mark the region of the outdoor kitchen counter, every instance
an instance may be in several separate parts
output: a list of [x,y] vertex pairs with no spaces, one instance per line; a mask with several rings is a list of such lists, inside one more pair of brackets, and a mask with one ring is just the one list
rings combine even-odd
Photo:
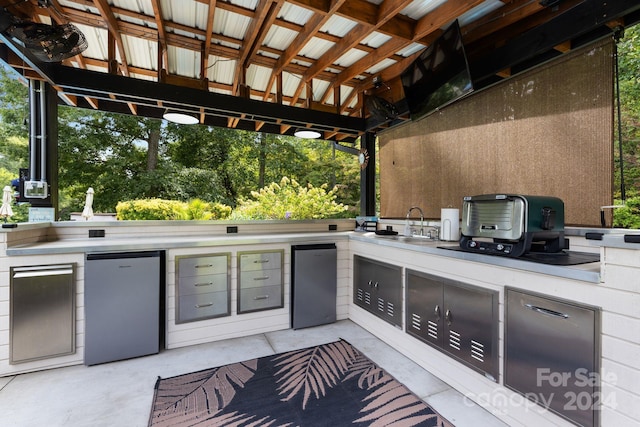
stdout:
[[137,251],[146,250],[162,250],[182,248],[193,248],[214,246],[251,245],[277,243],[295,243],[326,242],[349,238],[350,232],[313,232],[311,233],[286,233],[239,235],[235,234],[212,236],[178,236],[136,237],[82,238],[30,243],[21,245],[11,246],[6,249],[6,255],[11,256],[65,254],[76,253],[107,252]]
[[114,237],[98,238],[65,238],[49,241],[32,242],[23,244],[7,245],[6,256],[53,255],[79,253],[154,250],[241,245],[252,245],[276,243],[292,243],[327,242],[339,239],[347,239],[412,251],[469,261],[551,275],[588,282],[596,283],[600,281],[600,262],[568,266],[561,266],[537,263],[516,258],[462,252],[444,248],[458,248],[457,243],[417,238],[407,238],[403,236],[379,236],[372,232],[331,231],[327,232],[291,232],[234,234],[151,236],[136,236],[118,235]]
[[368,243],[402,249],[407,249],[418,252],[486,264],[567,278],[594,283],[600,283],[601,263],[597,262],[568,266],[561,266],[538,263],[516,258],[501,256],[481,254],[451,250],[459,247],[457,242],[446,242],[420,238],[409,238],[402,236],[383,236],[370,232],[368,233],[353,233],[349,239]]

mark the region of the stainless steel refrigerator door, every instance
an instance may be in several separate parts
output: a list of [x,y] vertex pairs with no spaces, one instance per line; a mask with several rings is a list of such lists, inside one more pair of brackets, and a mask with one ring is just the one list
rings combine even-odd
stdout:
[[86,365],[102,363],[156,353],[159,351],[160,307],[160,256],[158,252],[144,252],[120,254],[88,254],[85,266],[85,352],[84,361]]
[[337,250],[335,244],[319,244],[315,245],[292,245],[292,284],[291,288],[292,314],[292,328],[296,329],[320,325],[335,322],[337,316],[336,309],[337,287]]

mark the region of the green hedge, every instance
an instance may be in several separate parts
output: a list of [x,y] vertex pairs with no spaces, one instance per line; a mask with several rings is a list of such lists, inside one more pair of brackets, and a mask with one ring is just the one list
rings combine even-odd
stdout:
[[194,199],[187,203],[173,200],[153,199],[144,199],[119,202],[116,207],[117,220],[205,220],[226,219],[231,213],[231,207],[222,204],[205,202],[199,199]]

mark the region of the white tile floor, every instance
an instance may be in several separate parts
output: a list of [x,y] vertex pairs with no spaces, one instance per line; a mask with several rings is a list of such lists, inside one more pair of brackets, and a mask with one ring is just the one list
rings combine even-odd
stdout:
[[129,427],[147,426],[155,382],[159,375],[163,378],[249,359],[334,341],[340,338],[345,339],[394,376],[458,427],[480,427],[506,426],[480,406],[473,406],[459,393],[351,321],[347,320],[328,325],[298,330],[286,330],[172,350],[166,350],[156,355],[88,367],[75,366],[9,377],[0,378],[0,427],[106,426]]

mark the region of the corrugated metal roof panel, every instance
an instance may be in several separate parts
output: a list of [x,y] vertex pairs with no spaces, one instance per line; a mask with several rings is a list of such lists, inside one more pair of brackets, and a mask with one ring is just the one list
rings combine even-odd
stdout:
[[401,14],[405,15],[413,19],[417,20],[421,18],[446,2],[448,0],[415,0],[408,6],[402,10]]
[[285,2],[279,13],[278,17],[286,21],[294,23],[299,25],[304,26],[311,16],[313,16],[313,11],[290,3]]
[[486,1],[458,17],[459,22],[462,27],[476,20],[481,18],[486,15],[503,6],[504,6],[504,2],[497,0],[486,0]]
[[282,89],[284,96],[289,97],[293,96],[302,79],[303,78],[299,75],[286,72],[282,72],[282,78],[283,82],[282,83],[283,88]]
[[391,36],[374,31],[368,36],[361,41],[360,43],[377,49],[388,41],[392,38]]
[[271,70],[254,64],[251,64],[246,72],[246,81],[248,86],[254,89],[261,91],[265,91],[267,87],[271,74]]
[[214,33],[222,34],[239,40],[244,39],[247,29],[251,22],[250,18],[228,11],[220,9],[217,9],[214,18]]
[[319,101],[323,98],[322,97],[329,87],[330,85],[328,81],[316,79],[312,79],[313,94],[313,98],[311,98],[315,101]]
[[300,55],[313,59],[317,59],[321,57],[325,52],[336,44],[328,40],[317,38],[319,37],[313,37],[299,52]]
[[351,49],[335,61],[334,64],[344,67],[348,67],[350,66],[367,55],[368,53],[362,50],[353,48],[355,49]]
[[379,62],[365,71],[366,73],[375,74],[380,72],[386,68],[398,62],[389,58],[387,58]]
[[199,78],[200,62],[200,53],[173,46],[168,46],[167,52],[169,60],[168,73],[193,78]]
[[[340,105],[342,105],[348,98],[351,94],[353,92],[354,88],[349,86],[341,85],[340,88]],[[357,102],[357,96],[354,101]]]
[[[134,0],[111,0],[110,2],[112,5],[122,9],[133,11],[137,13],[142,13],[148,16],[154,16],[153,8],[150,1]],[[147,21],[141,19],[137,19],[129,15],[121,14],[116,14],[117,18],[122,20],[128,22],[143,26],[146,26]],[[156,28],[154,24],[153,28]]]
[[228,2],[235,5],[248,9],[253,10],[255,10],[257,6],[258,2],[258,0],[229,0]]
[[332,15],[327,21],[321,28],[320,31],[326,33],[334,35],[339,37],[343,37],[349,33],[357,24],[356,22],[343,17],[338,15]]
[[233,85],[233,80],[236,64],[236,62],[238,61],[211,55],[209,57],[209,67],[206,73],[207,77],[210,81],[225,84]]
[[197,16],[196,15],[196,2],[192,0],[163,0],[161,4],[162,12],[164,16],[164,19],[180,24],[193,27],[196,25]]
[[408,57],[422,50],[428,46],[418,43],[413,43],[398,51],[397,54],[406,57]]
[[297,32],[286,28],[275,25],[273,25],[269,30],[265,38],[263,45],[271,48],[276,49],[283,51],[293,42],[298,34]]
[[90,58],[103,60],[107,60],[107,43],[108,37],[107,30],[105,29],[79,24],[74,24],[84,35],[88,45],[87,49],[83,52],[83,56]]
[[132,37],[126,36],[122,36],[123,43],[129,64],[138,67],[157,71],[157,43],[154,41],[145,40],[138,38]]

